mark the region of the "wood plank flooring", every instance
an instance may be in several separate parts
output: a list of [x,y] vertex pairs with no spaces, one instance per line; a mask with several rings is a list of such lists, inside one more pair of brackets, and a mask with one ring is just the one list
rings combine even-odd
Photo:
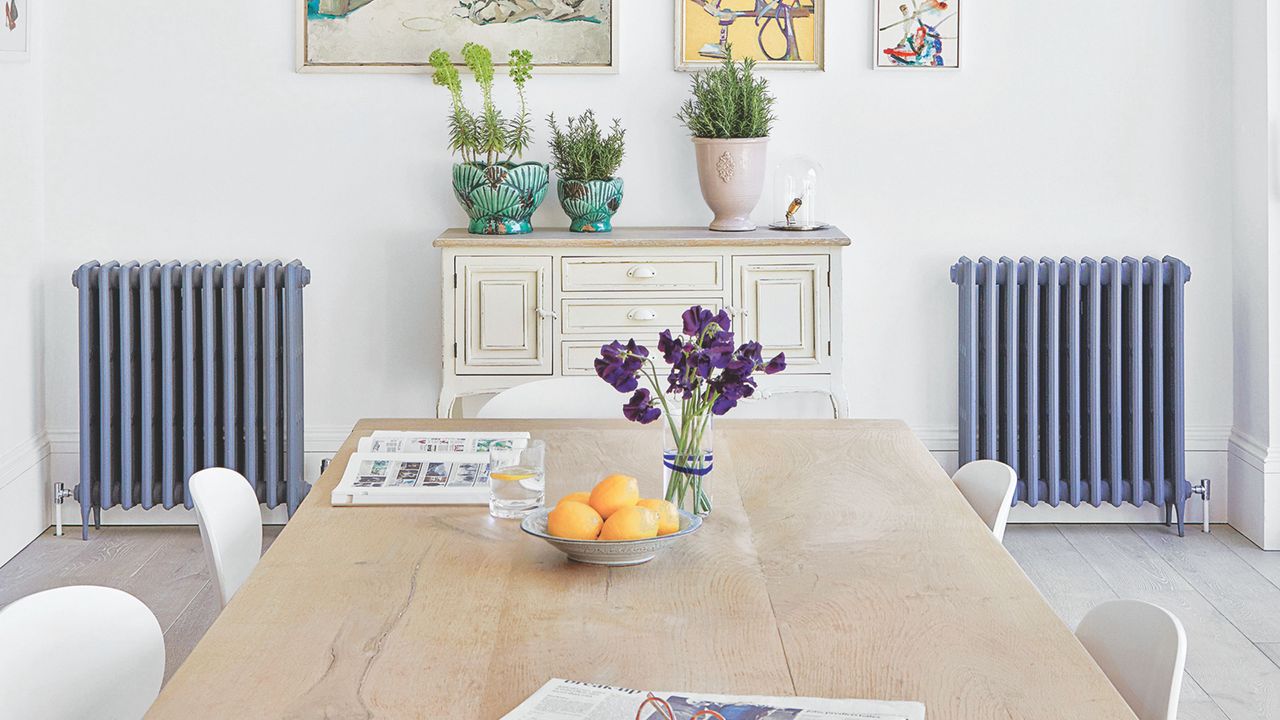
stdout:
[[[63,537],[55,537],[49,529],[0,569],[0,607],[34,592],[67,585],[90,584],[119,588],[135,595],[155,613],[166,638],[166,680],[172,675],[217,616],[218,602],[205,561],[198,529],[193,526],[108,527],[90,531],[90,541],[81,541],[77,527]],[[264,552],[281,530],[281,526],[265,526],[264,531]]]
[[[1191,527],[1181,540],[1160,525],[1012,525],[1005,534],[1006,547],[1066,624],[1072,627],[1098,602],[1119,597],[1143,599],[1165,606],[1179,616],[1188,632],[1189,648],[1180,715],[1184,720],[1280,720],[1280,553],[1265,553],[1227,526],[1215,526],[1208,536]],[[165,633],[167,656],[166,679],[180,665],[217,615],[218,603],[205,565],[198,531],[193,527],[108,527],[92,532],[88,543],[71,534],[58,539],[48,531],[0,569],[0,606],[33,592],[63,585],[91,583],[121,588],[141,598],[156,614]],[[264,550],[282,528],[265,527]]]
[[1159,604],[1179,616],[1189,637],[1180,719],[1280,720],[1280,644],[1274,639],[1280,628],[1280,554],[1263,552],[1227,525],[1215,525],[1209,535],[1189,527],[1185,539],[1158,525],[1010,525],[1005,537],[1006,547],[1064,621],[1073,629],[1090,607],[1110,598],[1135,598]]

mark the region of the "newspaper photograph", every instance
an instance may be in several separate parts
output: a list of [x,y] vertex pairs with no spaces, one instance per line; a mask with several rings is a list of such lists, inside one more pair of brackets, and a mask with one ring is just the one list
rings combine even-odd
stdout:
[[696,713],[711,710],[728,720],[925,720],[925,707],[920,703],[913,702],[754,696],[726,696],[671,692],[649,692],[557,679],[553,679],[501,720],[633,720],[650,695],[664,701],[673,714],[666,714],[666,709],[650,703],[639,717],[643,720],[691,720]]

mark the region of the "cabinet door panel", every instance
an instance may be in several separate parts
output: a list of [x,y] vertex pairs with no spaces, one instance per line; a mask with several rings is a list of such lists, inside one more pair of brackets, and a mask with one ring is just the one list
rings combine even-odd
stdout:
[[456,366],[458,374],[552,374],[552,363],[550,349],[551,319],[544,319],[540,311],[550,306],[551,257],[461,257],[456,260],[458,275],[456,337],[458,348]]
[[742,337],[760,342],[767,358],[779,352],[786,353],[789,367],[800,372],[825,371],[829,360],[830,317],[829,260],[828,256],[755,256],[734,258],[734,291],[737,326]]

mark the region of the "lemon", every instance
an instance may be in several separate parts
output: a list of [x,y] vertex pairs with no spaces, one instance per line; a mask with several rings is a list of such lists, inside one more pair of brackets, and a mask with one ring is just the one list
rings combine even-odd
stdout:
[[680,516],[674,504],[664,499],[642,499],[637,502],[637,506],[650,509],[656,512],[659,518],[658,535],[668,535],[679,531],[681,526]]
[[556,504],[558,505],[565,502],[577,502],[589,505],[590,503],[590,493],[583,491],[581,492],[575,492],[565,496]]
[[572,501],[561,501],[548,515],[547,530],[550,535],[567,539],[588,540],[595,540],[599,534],[602,526],[602,520],[596,511],[584,503]]
[[658,513],[650,509],[633,505],[616,510],[605,522],[600,532],[599,539],[615,541],[622,540],[632,540],[652,538],[658,536],[659,518]]
[[597,484],[590,493],[590,505],[606,520],[617,511],[623,508],[634,506],[639,499],[638,485],[636,478],[619,474],[614,474],[606,477]]

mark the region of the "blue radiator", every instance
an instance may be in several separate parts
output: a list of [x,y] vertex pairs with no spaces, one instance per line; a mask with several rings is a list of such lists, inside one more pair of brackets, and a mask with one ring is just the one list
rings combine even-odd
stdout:
[[103,507],[193,507],[185,480],[200,469],[217,466],[233,468],[245,475],[268,508],[285,504],[291,515],[307,492],[303,462],[303,373],[302,292],[311,274],[300,262],[237,262],[85,263],[72,275],[79,299],[79,370],[80,482],[74,492],[81,506],[83,535],[87,540],[90,511],[97,525]]
[[1167,521],[1176,511],[1179,535],[1183,535],[1184,507],[1192,489],[1185,476],[1184,367],[1184,290],[1191,269],[1177,258],[1029,259],[971,260],[964,256],[951,268],[951,279],[959,288],[959,462],[994,458],[1014,467],[1019,477],[1015,502],[1081,505],[1153,503],[1165,507]]

